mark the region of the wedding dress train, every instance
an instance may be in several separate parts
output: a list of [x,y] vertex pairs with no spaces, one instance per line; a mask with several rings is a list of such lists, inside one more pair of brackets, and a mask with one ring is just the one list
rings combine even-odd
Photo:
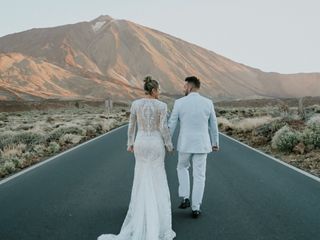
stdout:
[[[98,240],[172,240],[176,235],[172,228],[170,196],[164,162],[165,154],[165,148],[172,149],[172,145],[170,133],[167,124],[167,105],[164,103],[155,99],[149,99],[145,98],[133,102],[131,107],[128,131],[128,146],[134,145],[135,164],[133,185],[131,194],[131,198],[126,216],[118,235],[110,234],[103,234],[98,237]],[[137,136],[135,137],[137,127],[138,127]]]

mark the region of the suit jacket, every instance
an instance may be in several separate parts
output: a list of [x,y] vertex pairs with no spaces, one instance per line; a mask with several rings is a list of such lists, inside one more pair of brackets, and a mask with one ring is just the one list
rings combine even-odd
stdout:
[[168,125],[170,129],[171,136],[173,136],[178,120],[180,123],[180,131],[177,145],[177,149],[179,152],[190,153],[207,153],[212,152],[212,146],[219,146],[219,136],[216,116],[213,103],[211,100],[202,96],[199,93],[193,92],[175,101]]

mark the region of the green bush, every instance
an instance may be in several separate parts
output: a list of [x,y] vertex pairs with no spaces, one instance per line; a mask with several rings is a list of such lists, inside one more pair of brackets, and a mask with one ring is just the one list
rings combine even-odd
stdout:
[[6,161],[3,166],[3,171],[8,174],[13,173],[15,171],[16,167],[15,168],[15,163],[11,161]]
[[9,139],[11,139],[13,135],[8,133],[2,133],[4,134],[0,134],[0,149],[2,149],[6,146],[8,145]]
[[19,133],[14,136],[14,142],[17,143],[22,143],[32,146],[30,145],[34,145],[39,144],[44,142],[45,138],[42,134],[29,131],[30,132],[23,132]]
[[60,149],[60,145],[56,142],[50,142],[48,147],[47,150],[49,153],[57,153]]
[[16,156],[12,158],[11,161],[13,164],[14,162],[15,168],[19,168],[23,165],[20,164],[22,163],[24,159],[20,158],[19,158]]
[[295,131],[294,131],[287,126],[284,126],[276,132],[272,139],[272,147],[282,152],[286,152],[287,153],[291,152],[296,145],[300,142],[302,137],[300,133]]
[[45,141],[45,137],[42,134],[29,131],[25,131],[27,132],[22,132],[11,135],[10,134],[2,135],[0,138],[1,138],[0,143],[0,148],[2,148],[3,150],[4,147],[9,145],[23,143],[29,146],[31,146],[42,143]]
[[61,145],[68,144],[76,144],[80,142],[82,138],[82,136],[73,134],[66,134],[62,136],[61,136],[59,140],[59,144]]
[[59,128],[54,130],[50,132],[47,138],[47,141],[57,141],[61,138],[60,137],[66,134],[67,134],[83,135],[84,131],[78,127],[74,126],[69,126],[71,127],[59,127]]
[[86,125],[88,126],[85,126],[86,136],[95,136],[96,134],[96,129],[90,125]]
[[0,165],[0,177],[4,177],[7,173],[4,167],[5,166]]
[[315,123],[313,124],[311,124],[304,130],[303,135],[303,140],[304,144],[308,146],[312,146],[314,148],[320,148],[320,125]]
[[253,130],[253,136],[261,136],[266,137],[270,142],[272,139],[272,138],[276,132],[284,126],[287,124],[284,121],[277,119],[273,121],[259,126]]
[[32,151],[36,153],[37,155],[42,156],[45,152],[45,146],[42,144],[38,144],[34,146],[33,145]]

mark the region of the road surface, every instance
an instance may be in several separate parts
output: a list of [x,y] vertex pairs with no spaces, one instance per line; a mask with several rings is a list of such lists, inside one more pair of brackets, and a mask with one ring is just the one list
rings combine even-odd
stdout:
[[[133,155],[126,152],[126,127],[122,127],[60,156],[4,183],[0,184],[0,240],[93,240],[103,233],[118,233],[125,216],[130,198],[133,177],[134,161]],[[220,136],[221,151],[208,155],[206,187],[202,208],[203,213],[200,219],[191,219],[189,210],[178,209],[179,201],[177,194],[178,183],[176,173],[177,154],[167,155],[166,166],[172,204],[173,229],[177,234],[176,240],[260,240],[265,239],[276,240],[320,240],[320,182],[283,165],[226,137]]]

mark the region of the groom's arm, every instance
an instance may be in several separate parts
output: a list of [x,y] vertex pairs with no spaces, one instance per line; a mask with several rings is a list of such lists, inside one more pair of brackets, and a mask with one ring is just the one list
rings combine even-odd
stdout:
[[171,136],[173,136],[177,123],[179,119],[178,109],[177,102],[175,101],[172,112],[171,113],[168,123],[168,128],[169,126]]
[[168,151],[172,151],[173,149],[172,139],[170,133],[170,131],[168,127],[167,120],[167,106],[168,105],[164,104],[162,109],[160,111],[160,122],[159,129],[163,138],[166,148]]
[[211,140],[211,145],[214,146],[219,147],[219,136],[218,125],[216,116],[213,103],[211,101],[211,108],[209,120],[209,132]]

